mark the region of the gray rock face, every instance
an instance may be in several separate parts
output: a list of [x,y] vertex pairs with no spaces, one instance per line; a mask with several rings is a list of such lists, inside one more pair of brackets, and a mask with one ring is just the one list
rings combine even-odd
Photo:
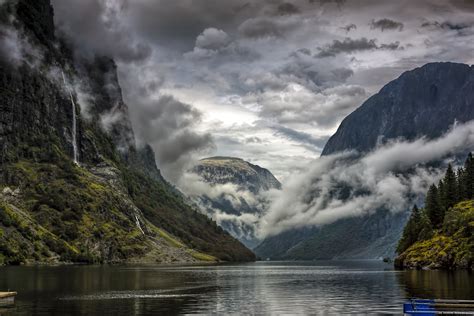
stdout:
[[431,63],[404,73],[397,79],[384,86],[378,93],[371,97],[355,111],[345,118],[334,135],[330,138],[321,155],[327,155],[346,150],[356,150],[360,152],[366,152],[372,149],[380,142],[385,142],[392,139],[399,138],[410,140],[423,136],[434,138],[441,136],[455,122],[466,122],[474,119],[474,67],[463,64],[448,63]]

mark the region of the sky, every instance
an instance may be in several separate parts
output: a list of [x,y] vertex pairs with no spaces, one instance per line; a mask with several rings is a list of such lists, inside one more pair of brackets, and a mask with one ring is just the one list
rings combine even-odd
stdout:
[[[52,0],[58,35],[68,40],[78,57],[110,56],[117,62],[119,78],[138,144],[150,144],[155,152],[158,166],[166,178],[190,195],[226,193],[237,196],[248,194],[231,187],[209,187],[188,171],[198,159],[216,155],[238,157],[268,169],[283,183],[283,190],[272,190],[250,200],[264,209],[261,216],[243,216],[230,219],[228,215],[217,213],[212,216],[255,226],[255,234],[262,238],[296,227],[327,224],[348,216],[364,215],[384,207],[396,212],[410,209],[411,197],[423,195],[429,185],[440,178],[442,171],[423,166],[427,162],[446,158],[474,146],[474,123],[455,126],[438,140],[395,141],[358,158],[348,153],[319,158],[323,147],[343,119],[386,84],[404,72],[431,62],[444,61],[474,64],[474,2],[467,0],[382,1],[368,0],[141,0]],[[335,198],[332,192],[342,184],[364,189],[365,195],[352,194],[344,201]]]
[[405,71],[433,61],[451,61],[473,64],[474,28],[474,1],[420,1],[266,0],[260,1],[238,0],[169,1],[161,0],[53,0],[58,32],[69,37],[83,55],[101,54],[111,56],[118,62],[120,80],[138,140],[151,144],[155,149],[159,166],[170,181],[178,182],[182,171],[196,159],[217,155],[239,157],[267,168],[282,182],[295,171],[302,170],[318,158],[327,140],[336,130],[341,120],[387,83]]

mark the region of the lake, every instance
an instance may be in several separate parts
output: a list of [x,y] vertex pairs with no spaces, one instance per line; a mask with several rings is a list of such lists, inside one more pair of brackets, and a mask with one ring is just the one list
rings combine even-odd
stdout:
[[30,266],[0,267],[0,290],[13,290],[19,293],[14,308],[0,310],[0,315],[141,315],[210,313],[279,314],[340,314],[345,313],[400,314],[403,302],[409,297],[432,298],[474,299],[474,274],[466,271],[449,272],[439,271],[396,271],[388,264],[377,261],[315,261],[311,262],[260,262],[245,264],[159,266],[134,266],[123,265],[109,266]]

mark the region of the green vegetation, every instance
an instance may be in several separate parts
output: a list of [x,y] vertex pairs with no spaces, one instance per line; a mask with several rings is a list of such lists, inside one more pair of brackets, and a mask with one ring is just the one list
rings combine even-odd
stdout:
[[474,190],[474,159],[470,153],[463,166],[455,172],[450,164],[448,167],[445,176],[437,185],[431,185],[426,196],[425,207],[421,210],[415,205],[409,220],[406,225],[404,231],[397,248],[399,255],[395,262],[396,266],[407,268],[440,268],[444,269],[467,268],[472,269],[474,265],[474,202],[473,198]]
[[[114,61],[106,57],[79,61],[73,59],[74,53],[67,44],[56,38],[52,8],[49,0],[28,1],[21,0],[8,3],[8,13],[0,14],[0,20],[19,31],[28,41],[41,49],[42,57],[33,68],[27,63],[14,67],[7,63],[0,63],[0,131],[0,264],[73,262],[90,263],[136,261],[159,262],[190,262],[198,260],[255,260],[254,254],[187,203],[186,198],[163,179],[155,163],[154,154],[150,148],[144,151],[136,148],[125,104],[122,100]],[[85,81],[91,99],[87,121],[80,113],[79,99],[76,103],[76,135],[80,165],[72,162],[71,128],[73,115],[70,97],[65,93],[62,81],[49,75],[53,69],[64,72],[66,78],[74,76]],[[120,111],[120,119],[105,131],[100,118],[111,110]]]

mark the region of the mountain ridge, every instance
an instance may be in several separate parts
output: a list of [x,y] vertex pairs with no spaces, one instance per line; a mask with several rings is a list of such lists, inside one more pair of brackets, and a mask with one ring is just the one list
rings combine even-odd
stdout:
[[[456,122],[462,123],[474,119],[474,110],[471,106],[474,101],[474,95],[470,92],[474,87],[474,66],[459,63],[445,62],[424,64],[424,66],[405,72],[396,79],[385,85],[379,92],[372,96],[342,121],[335,134],[329,139],[322,152],[323,156],[346,150],[356,150],[362,153],[366,152],[387,141],[401,137],[407,140],[412,140],[422,136],[432,139],[440,136]],[[444,78],[451,78],[446,83]],[[464,117],[458,114],[465,113]]]

